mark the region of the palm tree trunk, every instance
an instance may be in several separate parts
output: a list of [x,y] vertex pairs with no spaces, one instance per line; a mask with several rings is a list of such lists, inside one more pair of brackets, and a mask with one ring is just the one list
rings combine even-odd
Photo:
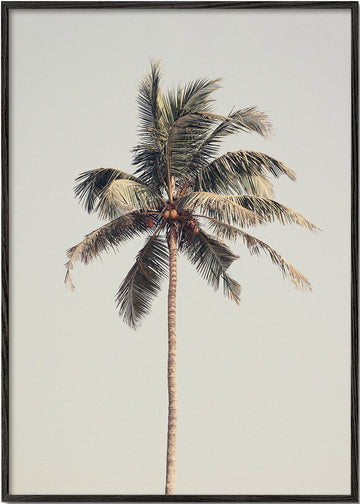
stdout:
[[169,403],[168,408],[168,426],[167,449],[166,480],[166,485],[165,494],[174,494],[175,488],[176,441],[177,411],[176,365],[176,295],[177,273],[177,232],[173,223],[170,227],[169,250],[169,267],[170,271],[169,278],[168,305],[168,399]]

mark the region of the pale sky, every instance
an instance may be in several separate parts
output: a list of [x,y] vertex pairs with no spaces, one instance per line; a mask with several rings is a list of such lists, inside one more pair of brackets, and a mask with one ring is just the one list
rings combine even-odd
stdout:
[[243,287],[240,307],[213,291],[182,256],[179,260],[177,323],[178,345],[178,425],[176,494],[350,494],[350,28],[350,11],[303,10],[161,11],[102,10],[80,11],[12,11],[10,17],[10,144],[11,370],[10,493],[31,494],[164,494],[167,417],[167,289],[166,282],[149,316],[135,333],[117,315],[113,295],[133,263],[141,239],[86,267],[80,264],[74,269],[75,293],[63,287],[65,251],[102,223],[94,216],[89,216],[73,197],[74,178],[84,171],[106,166],[132,172],[131,149],[137,142],[136,88],[149,66],[149,58],[161,58],[165,87],[200,77],[223,78],[223,88],[217,92],[216,112],[226,114],[232,108],[256,105],[270,115],[277,134],[268,140],[245,134],[234,136],[224,145],[223,152],[242,149],[262,151],[286,163],[298,176],[296,183],[284,178],[275,183],[276,199],[301,212],[324,231],[315,235],[297,226],[270,225],[252,232],[275,248],[311,281],[313,293],[296,292],[267,257],[253,258],[241,244],[231,247],[241,258],[229,270]]

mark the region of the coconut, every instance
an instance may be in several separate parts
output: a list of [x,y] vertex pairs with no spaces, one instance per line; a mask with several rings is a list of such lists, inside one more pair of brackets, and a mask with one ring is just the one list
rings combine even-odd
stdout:
[[193,232],[195,233],[193,234],[198,234],[199,232],[199,228],[197,227],[195,227]]
[[154,223],[152,218],[148,218],[147,221],[148,228],[149,226],[150,228],[153,227]]
[[174,209],[173,208],[170,212],[170,216],[172,219],[176,219],[178,215],[177,211]]
[[170,215],[170,211],[169,210],[165,210],[163,214],[164,219],[167,219],[165,220],[169,219]]

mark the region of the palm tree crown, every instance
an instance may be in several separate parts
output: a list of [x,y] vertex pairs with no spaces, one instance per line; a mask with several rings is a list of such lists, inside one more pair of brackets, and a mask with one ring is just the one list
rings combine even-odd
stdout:
[[208,283],[217,290],[222,281],[225,295],[239,304],[240,284],[227,273],[229,266],[238,258],[223,240],[241,240],[252,254],[266,253],[297,288],[311,289],[308,280],[277,252],[264,242],[247,233],[244,229],[278,220],[281,224],[294,223],[310,230],[318,229],[312,223],[297,212],[273,199],[273,189],[270,177],[276,178],[283,174],[295,181],[295,173],[281,162],[263,153],[243,150],[219,155],[220,142],[227,136],[239,132],[255,132],[265,137],[269,134],[270,124],[266,115],[255,107],[236,110],[225,116],[213,113],[213,93],[219,86],[219,80],[198,79],[168,92],[162,92],[160,86],[161,75],[158,63],[152,63],[150,73],[139,83],[138,102],[140,117],[140,142],[133,150],[136,169],[134,175],[112,168],[101,168],[82,173],[77,179],[75,194],[89,213],[97,213],[99,217],[109,222],[86,236],[84,240],[68,250],[67,271],[65,281],[68,287],[75,288],[69,273],[77,259],[87,264],[103,252],[117,247],[125,241],[142,234],[146,235],[145,245],[138,253],[134,264],[115,295],[120,316],[132,327],[136,329],[144,315],[150,312],[152,300],[160,289],[161,280],[168,274],[168,242],[170,226],[175,226],[178,251],[186,256]]

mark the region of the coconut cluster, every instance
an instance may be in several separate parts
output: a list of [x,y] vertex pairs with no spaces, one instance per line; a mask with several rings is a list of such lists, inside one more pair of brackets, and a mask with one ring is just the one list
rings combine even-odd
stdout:
[[168,220],[169,218],[175,220],[173,219],[177,219],[178,215],[178,214],[177,210],[173,208],[174,209],[166,209],[163,213],[163,215],[164,219]]
[[192,216],[191,212],[185,210],[179,213],[175,208],[166,208],[163,212],[163,218],[168,221],[169,219],[178,221],[181,224],[184,231],[191,234],[198,234],[199,230],[199,226],[197,220]]
[[199,229],[197,221],[194,218],[190,220],[186,223],[186,226],[189,231],[195,233],[193,234],[197,234],[199,233]]
[[[162,213],[162,217],[166,220],[172,220],[172,221],[176,220],[180,225],[182,229],[185,234],[199,234],[199,225],[197,221],[193,216],[191,212],[187,210],[184,210],[179,213],[175,208],[167,207]],[[151,228],[154,226],[154,222],[153,218],[149,217],[146,219],[146,223],[149,228]]]

